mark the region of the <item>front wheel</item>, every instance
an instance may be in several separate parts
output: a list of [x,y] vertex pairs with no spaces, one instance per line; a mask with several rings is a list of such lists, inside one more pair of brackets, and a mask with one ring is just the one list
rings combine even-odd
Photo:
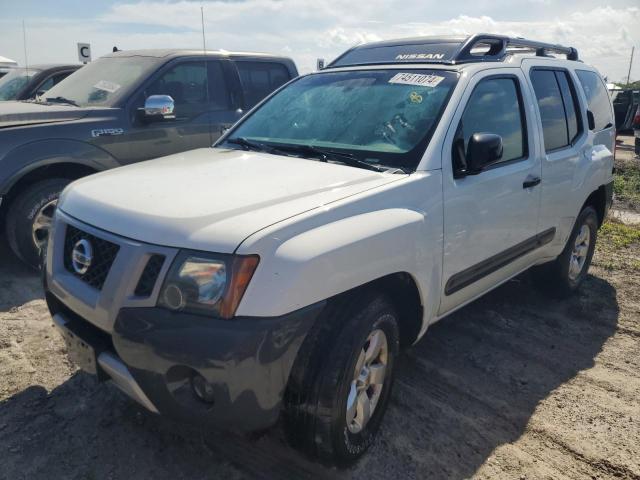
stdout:
[[394,365],[399,349],[398,317],[391,303],[383,295],[365,294],[354,300],[329,306],[303,344],[291,375],[285,399],[284,423],[290,442],[295,446],[330,464],[347,465],[352,463],[365,453],[374,440],[386,410],[394,377]]
[[57,178],[37,182],[27,187],[9,206],[5,226],[6,236],[10,247],[17,257],[27,264],[35,268],[39,266],[40,253],[47,241],[59,195],[65,187],[72,180]]
[[532,272],[538,285],[552,295],[559,297],[566,297],[578,289],[586,277],[594,253],[598,229],[598,219],[597,214],[593,207],[587,206],[581,212],[577,218],[572,232],[562,253],[552,262],[534,268]]

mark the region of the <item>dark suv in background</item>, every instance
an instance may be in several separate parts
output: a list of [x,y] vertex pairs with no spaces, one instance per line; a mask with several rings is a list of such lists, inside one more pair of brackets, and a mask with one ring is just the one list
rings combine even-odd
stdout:
[[26,100],[31,99],[43,94],[57,84],[81,67],[81,65],[36,65],[26,68],[14,68],[5,76],[0,79],[0,101],[19,100]]
[[210,52],[182,50],[142,50],[115,52],[87,65],[32,102],[0,102],[0,217],[9,246],[18,257],[30,265],[38,265],[40,250],[46,240],[58,197],[63,188],[73,180],[102,170],[210,145],[248,110],[270,93],[297,75],[296,66],[291,59],[256,53]]

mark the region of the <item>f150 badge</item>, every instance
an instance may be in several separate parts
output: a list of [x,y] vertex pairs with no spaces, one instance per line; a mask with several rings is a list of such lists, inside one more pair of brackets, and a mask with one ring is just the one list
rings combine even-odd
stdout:
[[124,133],[124,129],[120,128],[111,128],[107,129],[95,129],[91,131],[91,136],[95,138],[97,137],[106,136],[112,136],[123,135]]

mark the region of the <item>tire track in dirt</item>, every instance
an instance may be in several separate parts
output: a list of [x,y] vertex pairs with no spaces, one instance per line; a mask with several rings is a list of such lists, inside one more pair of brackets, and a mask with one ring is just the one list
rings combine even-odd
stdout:
[[634,472],[624,465],[613,463],[606,459],[602,458],[591,458],[576,450],[565,442],[557,438],[545,430],[534,428],[530,428],[527,432],[539,439],[552,443],[556,448],[569,455],[574,459],[585,464],[598,471],[611,477],[633,480],[640,480],[640,474]]

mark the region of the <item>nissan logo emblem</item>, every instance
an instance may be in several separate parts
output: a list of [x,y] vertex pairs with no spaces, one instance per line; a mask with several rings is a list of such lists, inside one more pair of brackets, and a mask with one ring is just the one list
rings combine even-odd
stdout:
[[74,246],[71,255],[71,260],[72,266],[75,272],[80,275],[84,275],[90,268],[93,258],[93,248],[88,239],[80,239]]

